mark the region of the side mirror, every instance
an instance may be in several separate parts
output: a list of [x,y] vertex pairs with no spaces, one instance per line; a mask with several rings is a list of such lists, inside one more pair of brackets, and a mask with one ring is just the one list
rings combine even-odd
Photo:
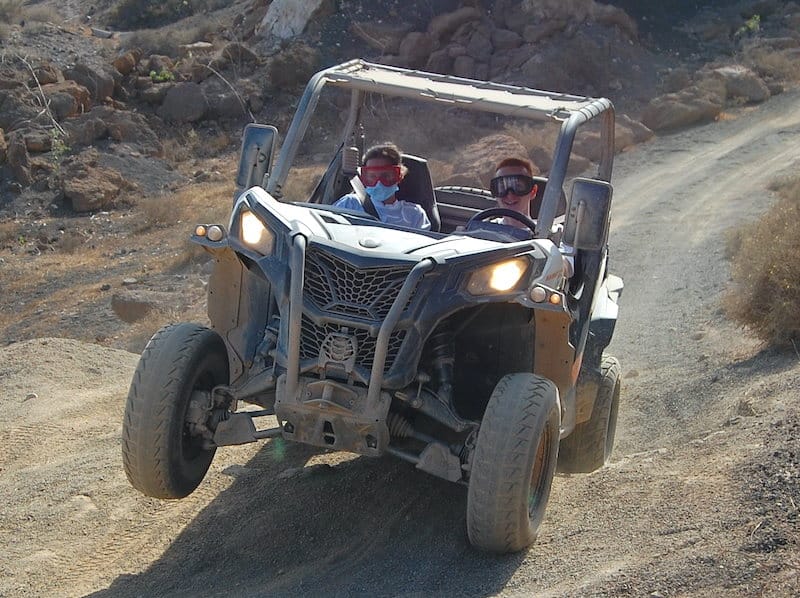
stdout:
[[606,244],[607,240],[611,202],[613,191],[612,186],[607,182],[593,179],[577,178],[573,182],[568,207],[563,238],[564,243],[571,245],[577,249],[592,250],[599,250]]
[[236,180],[236,196],[246,189],[255,186],[264,186],[266,178],[271,170],[277,129],[269,125],[250,123],[244,129],[238,172]]

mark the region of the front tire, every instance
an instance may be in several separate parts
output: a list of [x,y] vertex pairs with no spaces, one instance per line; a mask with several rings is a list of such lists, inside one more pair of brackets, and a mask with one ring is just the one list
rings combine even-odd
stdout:
[[497,384],[491,396],[480,427],[470,473],[467,510],[467,528],[470,541],[476,548],[497,553],[506,553],[522,550],[534,541],[545,512],[556,467],[559,443],[560,413],[557,389],[550,380],[528,373],[517,373],[504,376]]
[[226,347],[221,337],[215,331],[195,324],[183,323],[163,327],[150,339],[136,368],[127,399],[123,423],[122,440],[123,465],[131,485],[147,496],[165,499],[183,498],[195,490],[207,472],[215,453],[216,448],[207,448],[203,437],[191,433],[186,418],[193,394],[211,391],[215,386],[229,383],[229,367]]
[[559,471],[565,473],[590,473],[604,466],[610,460],[614,443],[617,422],[621,384],[620,364],[614,356],[603,355],[600,368],[601,374],[597,392],[590,419],[576,426],[569,436],[562,440],[559,451]]

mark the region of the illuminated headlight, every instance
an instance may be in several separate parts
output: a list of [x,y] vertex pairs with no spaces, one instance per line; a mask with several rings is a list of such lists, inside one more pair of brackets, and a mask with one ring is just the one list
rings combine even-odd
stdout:
[[250,211],[242,211],[240,219],[240,235],[243,242],[250,247],[263,255],[271,255],[274,245],[274,235],[254,213]]
[[517,258],[484,267],[471,274],[466,290],[473,295],[483,295],[500,293],[512,291],[517,287],[529,268],[530,262],[525,258]]

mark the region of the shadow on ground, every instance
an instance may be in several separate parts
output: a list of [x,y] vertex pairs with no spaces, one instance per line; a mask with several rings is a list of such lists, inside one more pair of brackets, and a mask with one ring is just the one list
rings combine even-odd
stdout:
[[[236,469],[237,480],[197,516],[160,558],[141,574],[119,576],[108,589],[92,594],[93,598],[139,596],[291,596],[304,595],[353,596],[493,595],[499,591],[522,563],[525,553],[501,557],[479,553],[469,546],[465,529],[466,488],[434,478],[394,459],[359,458],[334,465],[305,465],[316,450],[279,439],[270,442],[244,467]],[[277,476],[294,468],[298,468],[290,478]]]

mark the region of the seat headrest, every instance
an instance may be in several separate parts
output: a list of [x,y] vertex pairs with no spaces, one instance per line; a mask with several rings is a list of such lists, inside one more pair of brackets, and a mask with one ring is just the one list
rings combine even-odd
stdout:
[[402,154],[403,164],[409,169],[401,182],[397,194],[398,199],[420,205],[425,211],[431,223],[431,230],[439,231],[441,222],[436,203],[432,179],[428,166],[427,160],[410,154]]

